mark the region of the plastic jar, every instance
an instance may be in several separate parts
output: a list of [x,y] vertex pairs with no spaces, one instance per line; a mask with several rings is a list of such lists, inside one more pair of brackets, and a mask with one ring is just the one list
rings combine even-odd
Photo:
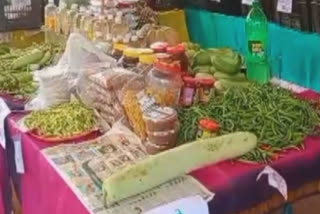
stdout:
[[136,67],[139,61],[139,53],[138,49],[131,48],[127,48],[126,50],[125,48],[123,55],[124,55],[123,59],[122,64],[124,68],[131,68]]
[[182,84],[180,66],[173,64],[169,64],[161,62],[157,62],[152,70],[148,74],[146,77],[146,90],[149,94],[153,96],[157,102],[159,104],[163,106],[174,106],[178,105],[179,101]]
[[173,61],[178,61],[180,63],[182,72],[187,72],[189,67],[188,58],[185,53],[185,47],[182,45],[176,45],[178,46],[168,47],[167,49],[167,53],[171,55],[172,62]]
[[203,79],[198,79],[199,83],[198,93],[199,97],[199,101],[203,103],[208,103],[210,100],[214,95],[214,84],[215,80],[210,78],[201,78]]
[[181,97],[181,104],[184,106],[190,106],[194,103],[193,102],[197,87],[196,79],[192,77],[186,76],[184,77],[183,78],[184,85],[183,87]]
[[116,59],[117,61],[120,60],[120,59],[123,55],[123,53],[126,48],[127,47],[123,44],[121,43],[114,43],[113,46],[112,57]]
[[201,119],[199,122],[197,137],[198,138],[203,138],[201,139],[208,138],[209,138],[217,136],[218,133],[220,128],[219,124],[215,120],[208,118],[203,118],[205,119]]
[[139,70],[141,73],[142,74],[147,74],[153,67],[153,65],[156,60],[156,58],[154,54],[148,54],[144,55],[140,55],[139,58],[139,62],[137,66]]
[[147,131],[150,132],[158,132],[175,129],[176,125],[178,121],[177,113],[173,108],[167,107],[159,107],[155,108],[150,111],[148,111],[143,114],[143,118],[145,122]]

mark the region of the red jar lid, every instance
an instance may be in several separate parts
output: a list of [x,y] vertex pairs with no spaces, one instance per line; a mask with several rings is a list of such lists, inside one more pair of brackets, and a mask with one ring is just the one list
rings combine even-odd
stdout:
[[208,118],[203,118],[205,119],[201,119],[199,123],[200,127],[202,127],[202,128],[213,132],[214,131],[218,131],[220,128],[219,123],[216,121],[212,119]]
[[185,47],[181,44],[179,45],[178,45],[170,47],[167,48],[167,53],[172,54],[181,54],[185,52]]
[[176,72],[181,73],[181,67],[179,63],[168,63],[161,61],[159,61],[155,63],[154,66],[160,70],[166,72],[164,71],[171,72]]
[[214,85],[215,81],[215,79],[211,78],[201,78],[197,80],[199,81],[199,83],[204,86],[212,87]]
[[192,85],[196,85],[196,81],[197,82],[195,78],[190,76],[183,76],[183,78],[182,78],[184,82],[184,83]]
[[168,43],[164,42],[156,42],[152,44],[151,44],[150,48],[154,50],[156,52],[166,52],[167,46],[168,48]]

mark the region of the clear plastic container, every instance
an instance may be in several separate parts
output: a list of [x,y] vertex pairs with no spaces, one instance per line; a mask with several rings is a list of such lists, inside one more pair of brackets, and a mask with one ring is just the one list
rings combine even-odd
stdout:
[[116,59],[117,61],[120,60],[120,59],[123,55],[123,53],[126,48],[127,47],[123,44],[119,43],[114,43],[113,46],[112,57]]
[[171,55],[171,59],[174,61],[178,61],[180,63],[182,71],[184,72],[188,72],[188,65],[189,67],[188,57],[186,55],[185,51],[186,51],[184,46],[182,45],[176,45],[178,46],[168,47],[167,49],[167,53]]
[[163,62],[159,62],[155,64],[154,68],[150,71],[146,77],[146,91],[156,99],[157,103],[163,106],[176,106],[179,104],[180,94],[182,83],[181,77],[180,66],[175,64],[168,64]]
[[139,61],[139,54],[140,54],[138,49],[132,48],[128,48],[124,50],[123,55],[124,56],[123,59],[122,64],[124,68],[132,68],[136,67]]
[[139,62],[137,66],[137,67],[141,74],[147,75],[149,72],[153,67],[153,65],[156,60],[156,58],[154,54],[144,54],[139,56]]
[[160,107],[153,109],[150,111],[144,113],[143,118],[146,124],[146,128],[148,132],[161,132],[169,130],[175,129],[176,125],[178,121],[177,113],[173,108],[167,107]]
[[83,5],[82,7],[81,5],[79,13],[76,14],[73,19],[73,32],[80,33],[81,25],[81,23],[82,17],[86,15],[85,12],[86,14],[86,9]]
[[93,40],[96,41],[104,41],[105,39],[107,24],[107,19],[106,21],[105,16],[102,15],[101,14],[96,22],[94,22],[93,33],[94,31],[94,36]]
[[71,9],[72,10],[69,10],[67,14],[68,30],[67,34],[69,35],[69,34],[73,32],[73,22],[74,18],[76,15],[78,11],[78,5],[76,4],[72,4]]

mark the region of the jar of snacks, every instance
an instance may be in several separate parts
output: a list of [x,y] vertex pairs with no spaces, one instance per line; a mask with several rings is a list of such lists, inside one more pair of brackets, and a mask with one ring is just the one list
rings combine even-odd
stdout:
[[145,122],[147,131],[150,132],[160,132],[175,129],[177,122],[178,124],[178,118],[177,113],[174,108],[168,107],[162,107],[158,106],[148,111],[143,113],[143,118]]
[[142,74],[146,75],[153,67],[154,61],[155,63],[156,58],[154,54],[147,54],[143,55],[140,55],[139,58],[138,68],[141,73]]
[[166,53],[157,53],[155,54],[156,58],[156,61],[168,63],[171,63],[172,61],[170,55]]
[[124,68],[131,68],[135,67],[138,64],[139,60],[139,54],[140,54],[138,49],[130,48],[128,48],[124,50],[123,55],[124,56],[123,59],[122,64]]
[[188,64],[188,59],[185,53],[185,47],[182,45],[176,45],[178,46],[168,47],[167,49],[167,53],[171,55],[172,61],[178,61],[180,63],[182,72],[186,72],[185,73],[188,71],[189,62]]
[[157,62],[154,66],[154,68],[150,71],[146,77],[146,89],[147,93],[154,97],[158,104],[165,106],[170,106],[170,107],[178,105],[180,97],[180,93],[182,85],[180,65],[176,64],[170,64],[162,62]]
[[206,139],[204,138],[209,138],[217,136],[219,131],[220,127],[218,122],[212,119],[208,118],[204,118],[199,121],[199,125],[198,129],[197,138]]
[[199,101],[202,103],[208,103],[210,100],[214,95],[214,86],[215,80],[211,78],[201,78],[203,79],[198,79],[199,83],[198,93],[199,97]]
[[183,87],[181,97],[181,103],[182,105],[188,107],[186,106],[191,106],[193,103],[194,98],[197,86],[196,79],[192,77],[188,76],[184,76],[183,79],[184,86]]
[[117,61],[120,60],[120,59],[123,55],[123,53],[126,48],[127,47],[123,44],[121,43],[114,43],[113,46],[112,57],[116,59]]

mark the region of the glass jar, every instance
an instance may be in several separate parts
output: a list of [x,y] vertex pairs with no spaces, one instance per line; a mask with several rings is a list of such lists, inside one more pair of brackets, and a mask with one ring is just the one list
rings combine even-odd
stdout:
[[177,106],[179,102],[180,97],[180,93],[182,85],[181,75],[179,66],[175,64],[169,64],[161,62],[157,62],[152,70],[148,74],[146,77],[146,90],[150,95],[154,97],[158,104],[165,106]]
[[113,46],[112,57],[116,59],[118,61],[120,60],[123,55],[123,53],[126,48],[127,47],[123,44],[119,43],[114,43]]
[[188,58],[185,53],[185,47],[182,45],[176,45],[178,46],[168,47],[167,49],[167,53],[171,55],[172,61],[178,61],[180,63],[182,71],[186,73],[188,70],[189,63],[188,62]]
[[124,68],[131,68],[136,67],[139,62],[139,50],[137,49],[132,48],[128,48],[124,50],[124,55],[123,59],[122,64]]

